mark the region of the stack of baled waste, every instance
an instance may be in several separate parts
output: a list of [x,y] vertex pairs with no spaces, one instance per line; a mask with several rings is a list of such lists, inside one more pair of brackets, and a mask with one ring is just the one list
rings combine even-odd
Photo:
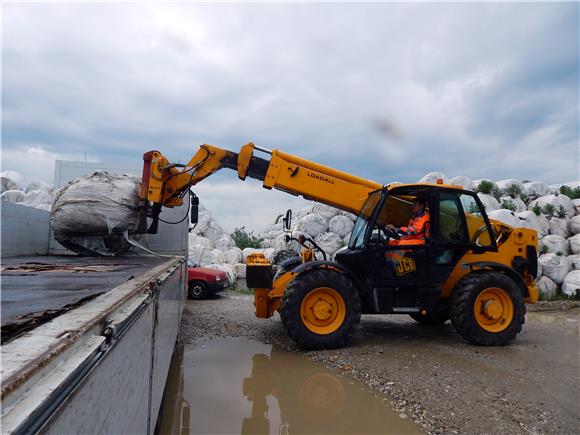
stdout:
[[53,191],[52,187],[45,183],[36,181],[29,183],[25,185],[23,176],[15,171],[8,170],[0,173],[0,200],[2,201],[14,203],[47,211],[51,210],[53,199]]
[[[440,172],[430,172],[417,182],[434,183],[441,178],[445,184],[457,185],[477,192],[490,218],[515,227],[525,227],[537,230],[539,242],[539,262],[538,283],[542,299],[551,299],[557,296],[559,291],[569,296],[580,295],[580,182],[547,185],[540,181],[524,181],[513,179],[495,181],[488,179],[472,179],[465,176],[450,178]],[[302,233],[311,236],[331,257],[341,248],[347,245],[356,217],[353,215],[322,204],[315,204],[299,210],[293,210],[292,231],[295,238]],[[261,247],[265,249],[289,249],[299,252],[301,247],[295,242],[285,243],[281,216],[277,222],[270,225],[257,236],[261,239]]]

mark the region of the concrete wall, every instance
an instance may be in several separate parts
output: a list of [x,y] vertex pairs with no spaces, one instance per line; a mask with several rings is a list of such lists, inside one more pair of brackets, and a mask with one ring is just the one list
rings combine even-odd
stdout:
[[[158,254],[181,255],[186,255],[188,250],[188,218],[182,222],[174,225],[160,222],[158,232],[154,235],[144,235],[131,237],[148,249]],[[98,170],[104,170],[116,173],[127,173],[141,177],[141,169],[122,164],[91,162],[81,162],[56,160],[55,171],[54,188],[59,188],[76,178],[86,175]],[[176,222],[182,219],[187,212],[187,206],[172,208],[163,208],[161,218],[169,222]],[[54,238],[51,230],[49,246],[49,252],[53,255],[67,255],[72,253],[60,245]]]
[[49,247],[50,216],[49,212],[18,204],[13,203],[3,202],[1,208],[1,257],[10,257],[24,255],[47,255]]

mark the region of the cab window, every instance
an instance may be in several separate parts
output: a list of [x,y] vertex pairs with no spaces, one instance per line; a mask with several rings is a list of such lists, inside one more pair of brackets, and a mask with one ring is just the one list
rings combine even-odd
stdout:
[[489,247],[493,245],[493,237],[489,234],[489,229],[483,217],[483,211],[478,204],[472,195],[464,194],[460,194],[460,200],[465,213],[469,241],[483,247]]
[[467,243],[467,233],[463,218],[463,207],[457,194],[450,192],[441,192],[439,199],[439,229],[440,239],[442,242],[461,243]]

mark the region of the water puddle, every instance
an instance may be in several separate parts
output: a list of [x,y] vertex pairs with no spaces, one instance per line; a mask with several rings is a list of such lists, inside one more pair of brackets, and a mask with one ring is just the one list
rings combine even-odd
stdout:
[[227,434],[282,434],[389,433],[396,434],[421,433],[421,429],[408,420],[402,419],[379,398],[374,396],[363,384],[337,376],[329,370],[293,353],[253,340],[218,339],[184,352],[182,345],[177,347],[172,360],[160,423],[160,432],[164,434],[199,434],[204,433]]

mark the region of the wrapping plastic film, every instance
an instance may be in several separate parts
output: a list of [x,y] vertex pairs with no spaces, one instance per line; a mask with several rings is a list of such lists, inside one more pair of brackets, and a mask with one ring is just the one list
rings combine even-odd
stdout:
[[114,174],[103,171],[96,171],[90,175],[74,180],[56,192],[51,214],[51,223],[55,239],[65,247],[83,255],[115,255],[128,250],[132,246],[122,234],[137,230],[139,226],[139,210],[140,200],[139,195],[140,181],[137,177],[127,174]]

